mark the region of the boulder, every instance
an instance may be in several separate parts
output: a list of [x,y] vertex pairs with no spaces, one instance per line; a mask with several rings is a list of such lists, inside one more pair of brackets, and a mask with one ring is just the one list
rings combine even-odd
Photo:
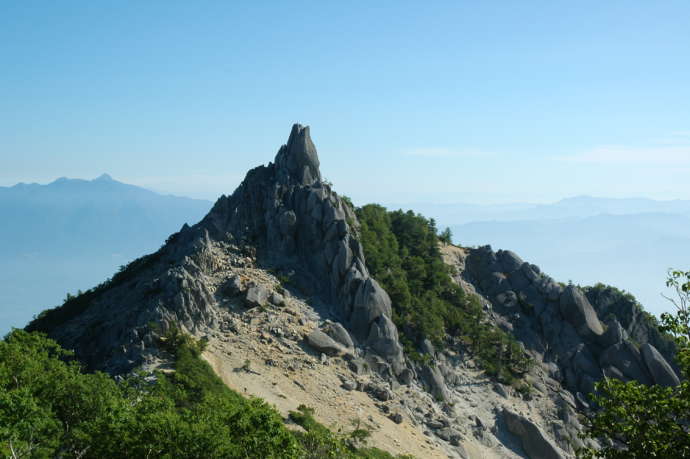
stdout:
[[584,373],[591,376],[597,377],[601,375],[601,371],[594,357],[586,346],[582,343],[578,346],[572,361],[572,363],[575,369],[576,373]]
[[496,300],[506,308],[510,308],[515,307],[518,303],[518,299],[516,294],[513,290],[509,290],[504,292],[497,295]]
[[607,327],[605,332],[598,340],[602,347],[607,348],[614,345],[619,343],[628,338],[627,333],[617,319],[613,319],[606,323]]
[[530,283],[534,283],[538,282],[541,276],[540,273],[541,272],[538,266],[525,262],[521,267],[521,271],[530,282]]
[[448,401],[450,397],[449,392],[446,386],[444,378],[438,367],[435,366],[425,365],[422,370],[420,376],[430,392],[437,400]]
[[648,374],[645,366],[641,358],[640,352],[628,341],[616,344],[606,349],[601,355],[599,359],[602,368],[609,366],[614,367],[628,379],[637,381],[648,385],[652,383],[652,379]]
[[393,422],[397,424],[401,424],[402,423],[404,418],[400,412],[390,413],[389,417]]
[[316,329],[306,336],[307,341],[312,348],[319,352],[332,356],[341,354],[345,352],[345,349],[331,338],[320,330]]
[[509,431],[520,438],[524,450],[531,459],[566,459],[563,453],[559,450],[537,425],[523,416],[514,413],[505,408],[503,409],[503,417]]
[[371,382],[366,385],[365,390],[367,392],[373,397],[381,401],[388,401],[394,398],[394,395],[390,389],[382,385]]
[[397,375],[404,369],[404,363],[402,351],[402,347],[398,340],[397,330],[391,319],[385,315],[380,315],[371,324],[367,342],[374,351],[385,358],[392,366]]
[[338,343],[349,349],[354,349],[354,344],[350,335],[346,329],[338,322],[334,322],[327,324],[324,328],[325,333]]
[[272,292],[270,299],[270,302],[275,305],[280,307],[285,306],[286,302],[284,296],[276,292]]
[[640,347],[643,360],[653,379],[656,384],[663,386],[671,387],[679,385],[680,381],[675,372],[666,360],[653,345],[646,343]]
[[363,282],[361,282],[354,298],[352,314],[350,318],[352,329],[356,337],[367,337],[371,323],[378,317],[384,315],[390,317],[392,310],[390,298],[387,294],[373,278],[368,278]]
[[260,285],[256,285],[247,289],[245,299],[246,303],[250,306],[264,306],[267,304],[269,296],[269,291],[264,287]]
[[234,276],[229,279],[226,283],[224,291],[226,295],[232,296],[236,295],[240,293],[244,290],[244,284],[239,276]]
[[457,446],[459,445],[462,438],[461,434],[453,428],[449,427],[445,427],[435,431],[435,434],[440,438],[448,442],[452,445]]
[[523,262],[518,255],[511,251],[505,250],[499,250],[496,255],[503,268],[503,272],[510,273],[517,270],[521,268]]
[[593,339],[603,334],[604,330],[593,307],[579,289],[571,285],[564,290],[560,297],[560,310],[563,317],[574,327],[578,334],[586,338]]

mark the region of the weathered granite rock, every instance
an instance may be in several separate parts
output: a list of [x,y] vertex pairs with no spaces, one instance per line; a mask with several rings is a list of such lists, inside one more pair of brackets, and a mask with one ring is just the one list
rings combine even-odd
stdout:
[[600,361],[601,367],[611,366],[619,370],[628,380],[635,380],[648,385],[652,383],[652,381],[641,358],[640,352],[628,341],[616,344],[610,347],[603,352],[600,357]]
[[264,306],[267,304],[269,297],[269,291],[264,287],[260,285],[256,285],[251,287],[247,289],[245,299],[246,303],[250,306]]
[[607,327],[605,333],[599,338],[599,342],[603,348],[607,348],[616,344],[620,343],[626,339],[627,339],[627,333],[616,318],[607,322]]
[[587,299],[577,287],[569,285],[561,295],[559,304],[561,313],[566,320],[573,325],[578,333],[583,337],[592,339],[603,334],[604,330],[595,311]]
[[597,312],[599,317],[613,316],[620,324],[632,341],[643,344],[648,343],[654,346],[677,373],[681,370],[677,366],[676,355],[677,351],[675,342],[659,331],[658,327],[649,317],[631,295],[614,287],[600,285],[586,290],[586,294],[590,302]]
[[334,305],[334,312],[359,344],[385,358],[395,374],[399,374],[405,367],[396,327],[392,322],[390,297],[367,272],[362,248],[351,226],[358,226],[356,216],[351,208],[321,180],[318,157],[307,127],[294,125],[287,144],[279,150],[274,163],[251,170],[232,196],[219,198],[209,215],[200,223],[216,238],[225,239],[230,235],[234,241],[246,241],[257,248],[257,259],[267,265],[296,272],[291,280],[307,293]]
[[290,175],[292,179],[303,185],[309,185],[321,181],[320,168],[320,164],[315,146],[310,137],[309,127],[303,127],[298,124],[294,124],[287,144],[281,148],[275,160],[278,172],[279,179],[285,180],[285,175]]
[[348,349],[354,348],[354,344],[349,334],[345,328],[338,322],[333,322],[326,325],[323,329],[323,331],[338,343]]
[[402,423],[404,419],[401,413],[397,412],[389,414],[389,417],[393,422],[397,424],[401,424]]
[[523,263],[523,262],[518,255],[511,251],[507,250],[499,250],[496,255],[501,264],[503,268],[502,272],[509,273],[519,270]]
[[315,329],[306,337],[308,344],[319,352],[332,356],[341,354],[345,352],[345,349],[331,338],[320,330]]
[[450,395],[443,376],[438,367],[429,365],[424,365],[420,373],[420,376],[425,384],[426,384],[429,391],[436,399],[444,401],[449,401]]
[[641,353],[645,364],[655,383],[659,385],[670,387],[679,385],[680,381],[675,372],[661,354],[657,350],[655,347],[648,343],[644,343],[640,348]]
[[452,445],[456,446],[460,445],[462,438],[461,434],[456,430],[450,427],[445,427],[435,431],[435,434],[440,438],[448,442]]
[[523,416],[514,413],[504,408],[503,413],[503,417],[509,431],[520,438],[523,448],[531,459],[564,459],[565,457],[561,452],[544,433],[538,426]]

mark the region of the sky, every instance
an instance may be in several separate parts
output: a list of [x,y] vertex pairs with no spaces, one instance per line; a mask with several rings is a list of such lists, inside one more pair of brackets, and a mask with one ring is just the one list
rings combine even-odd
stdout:
[[309,125],[320,155],[322,175],[356,202],[547,202],[582,194],[613,197],[635,196],[690,200],[690,1],[607,1],[292,2],[161,1],[133,2],[24,1],[0,2],[0,186],[23,182],[48,182],[60,176],[92,178],[106,172],[119,180],[166,192],[210,199],[233,191],[249,168],[271,161],[295,122]]

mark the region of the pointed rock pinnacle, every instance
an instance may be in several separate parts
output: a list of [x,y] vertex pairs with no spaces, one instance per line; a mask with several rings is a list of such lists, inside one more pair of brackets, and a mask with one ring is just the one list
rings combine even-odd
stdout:
[[321,181],[321,177],[319,167],[320,165],[316,148],[311,139],[309,127],[294,123],[287,144],[282,146],[277,155],[275,161],[281,179],[284,180],[288,177],[300,184],[305,185],[309,185]]

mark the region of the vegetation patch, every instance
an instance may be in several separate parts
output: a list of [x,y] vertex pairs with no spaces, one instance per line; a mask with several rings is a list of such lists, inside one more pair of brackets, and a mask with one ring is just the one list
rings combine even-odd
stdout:
[[[3,457],[126,458],[136,457],[183,458],[211,457],[224,458],[310,458],[314,457],[391,458],[390,454],[371,448],[359,448],[353,443],[306,417],[303,422],[307,433],[296,433],[287,429],[281,416],[272,406],[257,398],[246,399],[226,386],[200,356],[206,343],[194,339],[172,327],[161,339],[160,344],[175,357],[175,372],[150,375],[134,375],[118,382],[103,373],[84,373],[71,354],[41,333],[15,330],[0,341],[0,453]],[[312,446],[319,443],[322,456],[314,456]]]
[[[531,362],[525,355],[522,348],[513,337],[486,321],[481,302],[477,296],[467,294],[451,279],[451,269],[443,262],[439,248],[439,237],[434,221],[410,211],[388,211],[380,205],[370,204],[356,210],[360,225],[360,237],[365,253],[367,268],[390,296],[393,304],[393,319],[401,333],[401,340],[409,357],[422,362],[422,357],[417,350],[422,340],[426,338],[439,348],[445,347],[447,334],[464,342],[487,373],[503,382],[508,383],[528,370]],[[449,240],[451,236],[449,230],[442,238]]]

